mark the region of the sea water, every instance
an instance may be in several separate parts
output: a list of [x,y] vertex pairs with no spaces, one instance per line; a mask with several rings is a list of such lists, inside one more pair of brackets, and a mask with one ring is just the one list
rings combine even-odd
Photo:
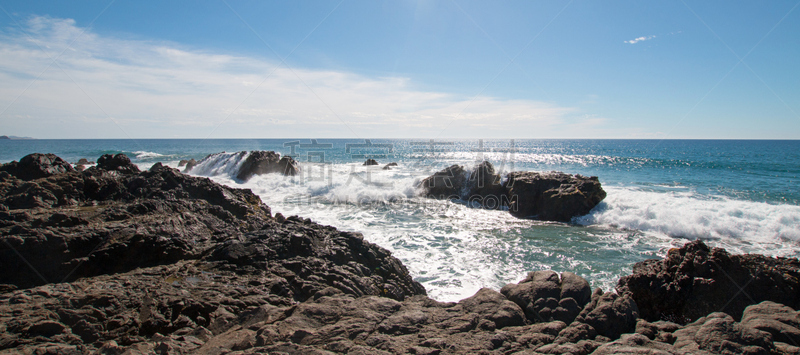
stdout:
[[[391,251],[426,288],[433,299],[452,302],[472,295],[482,287],[497,289],[510,282],[517,282],[532,270],[574,271],[605,291],[613,290],[619,278],[631,272],[632,263],[662,256],[671,248],[678,247],[691,240],[702,239],[709,245],[727,248],[731,252],[800,257],[800,141],[700,140],[426,140],[345,139],[184,140],[164,139],[160,140],[0,140],[0,162],[9,162],[32,152],[54,153],[73,163],[82,157],[93,161],[103,154],[125,153],[144,170],[159,161],[175,168],[180,160],[193,158],[199,161],[210,154],[225,152],[196,166],[190,174],[205,176],[228,186],[251,189],[276,213],[301,216],[344,230],[362,232],[366,239]],[[498,172],[521,171],[560,171],[598,177],[609,196],[589,214],[564,223],[519,219],[502,210],[484,210],[465,201],[436,200],[419,197],[418,181],[445,167],[455,164],[471,167],[482,160],[490,161]],[[244,158],[236,151],[271,150],[292,156],[301,164],[302,174],[290,178],[276,174],[256,176],[247,181],[237,181],[235,171]],[[367,158],[377,159],[379,166],[363,166]],[[385,171],[382,166],[393,161],[399,165]]]

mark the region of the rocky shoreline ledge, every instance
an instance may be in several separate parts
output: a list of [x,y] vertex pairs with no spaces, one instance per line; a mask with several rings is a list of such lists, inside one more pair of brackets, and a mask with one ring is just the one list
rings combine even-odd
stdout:
[[649,260],[634,265],[632,274],[621,279],[615,292],[592,291],[587,281],[571,272],[534,271],[518,283],[507,285],[500,290],[482,289],[473,296],[456,303],[441,303],[426,297],[424,288],[412,279],[401,262],[384,249],[366,241],[357,233],[344,232],[299,217],[274,214],[249,190],[230,188],[158,164],[142,172],[123,155],[103,155],[94,166],[79,172],[53,154],[32,154],[0,168],[0,354],[252,354],[256,353],[355,354],[800,354],[800,260],[752,255],[733,255],[695,240],[669,252],[663,260]]

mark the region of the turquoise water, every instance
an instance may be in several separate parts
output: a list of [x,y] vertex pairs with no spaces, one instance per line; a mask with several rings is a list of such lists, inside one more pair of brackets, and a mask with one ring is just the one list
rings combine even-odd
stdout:
[[[455,300],[472,295],[481,287],[501,288],[505,283],[519,281],[528,271],[542,269],[571,270],[587,278],[595,286],[611,290],[619,277],[630,272],[631,263],[664,255],[668,249],[698,238],[738,253],[748,252],[797,257],[800,234],[800,141],[666,140],[448,140],[317,140],[302,139],[216,140],[50,140],[0,141],[0,162],[12,161],[32,152],[52,152],[74,163],[80,158],[92,160],[106,153],[125,153],[144,169],[158,161],[177,167],[179,159],[200,159],[212,153],[246,150],[271,150],[293,155],[302,164],[303,175],[292,178],[273,175],[256,177],[244,183],[231,177],[237,162],[228,154],[194,168],[191,174],[207,176],[223,184],[253,189],[275,212],[300,215],[343,229],[362,232],[367,239],[388,249],[401,259],[435,299]],[[560,171],[598,176],[609,196],[588,215],[564,224],[516,219],[505,212],[471,208],[464,203],[419,198],[414,187],[417,181],[450,164],[472,165],[486,158],[499,170]],[[398,162],[399,168],[388,170],[360,165],[370,156],[382,163]]]

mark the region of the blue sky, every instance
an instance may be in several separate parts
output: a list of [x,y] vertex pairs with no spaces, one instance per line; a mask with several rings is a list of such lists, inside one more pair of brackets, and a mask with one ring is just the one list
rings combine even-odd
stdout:
[[46,138],[655,138],[719,138],[800,139],[800,1],[744,2],[712,1],[370,1],[164,1],[2,2],[0,9],[0,134]]

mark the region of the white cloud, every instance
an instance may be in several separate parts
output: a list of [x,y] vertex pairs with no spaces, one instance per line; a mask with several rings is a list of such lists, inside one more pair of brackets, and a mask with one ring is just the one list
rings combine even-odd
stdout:
[[652,39],[657,37],[654,35],[650,35],[652,36],[644,36],[636,38],[632,40],[624,41],[624,43],[633,44],[644,41]]
[[[550,137],[561,128],[565,117],[576,114],[576,109],[534,100],[512,100],[482,96],[473,99],[448,93],[419,90],[411,79],[398,77],[372,78],[347,72],[278,66],[272,62],[258,58],[212,53],[171,43],[113,38],[86,31],[75,40],[84,29],[76,26],[74,20],[34,17],[27,22],[26,32],[8,31],[0,35],[0,110],[7,109],[0,117],[3,129],[16,134],[43,138],[114,137],[224,137],[247,138],[291,137]],[[57,64],[49,65],[58,56]]]

